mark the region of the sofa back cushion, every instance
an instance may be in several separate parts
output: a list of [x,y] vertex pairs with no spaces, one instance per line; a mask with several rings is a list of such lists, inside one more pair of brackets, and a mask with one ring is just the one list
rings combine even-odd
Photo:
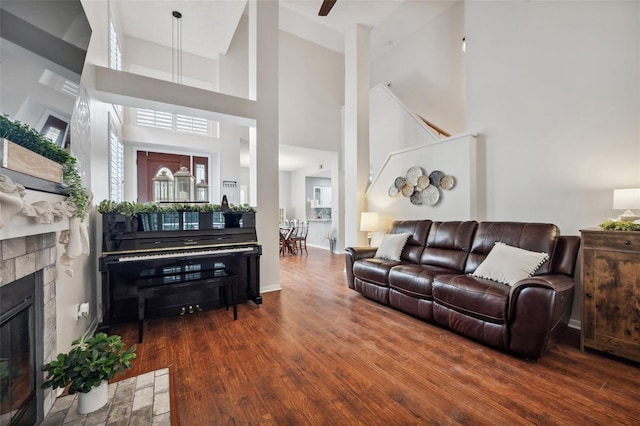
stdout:
[[543,252],[549,254],[549,260],[545,261],[536,271],[534,275],[546,274],[550,272],[557,241],[560,233],[558,227],[552,224],[515,222],[480,222],[478,226],[465,267],[465,273],[473,273],[491,250],[497,241],[512,246],[535,252]]
[[474,221],[451,221],[449,222],[433,222],[431,226],[427,237],[426,246],[421,256],[420,263],[447,268],[457,271],[464,271],[466,262],[478,223]]
[[426,242],[428,232],[432,222],[431,220],[405,220],[403,221],[394,221],[389,232],[394,234],[407,233],[410,235],[402,251],[400,258],[402,261],[414,263],[418,263]]

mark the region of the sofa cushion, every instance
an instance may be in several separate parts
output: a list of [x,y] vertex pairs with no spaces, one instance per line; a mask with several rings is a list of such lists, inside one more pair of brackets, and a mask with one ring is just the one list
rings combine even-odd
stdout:
[[[473,273],[483,261],[494,246],[496,242],[501,242],[514,247],[518,247],[527,250],[546,253],[553,259],[559,234],[559,228],[553,224],[510,222],[480,222],[478,226],[464,270],[467,273]],[[533,275],[539,275],[551,272],[551,263],[547,259]]]
[[462,272],[464,269],[478,223],[474,221],[452,221],[450,222],[432,222],[427,239],[426,245],[419,263],[442,267]]
[[512,285],[519,281],[532,275],[549,257],[547,253],[534,252],[507,245],[503,243],[497,242],[484,260],[474,272],[472,276],[488,279],[502,283]]
[[432,284],[433,280],[437,275],[450,274],[455,274],[456,271],[436,266],[422,265],[404,264],[393,267],[389,273],[389,286],[399,292],[414,297],[432,300]]
[[432,222],[431,220],[406,220],[404,221],[394,221],[388,233],[390,234],[407,233],[411,234],[404,247],[401,254],[401,260],[405,262],[418,263],[426,242],[428,232]]
[[401,262],[382,259],[371,258],[367,259],[362,259],[354,262],[353,269],[353,276],[364,281],[387,287],[388,285],[388,278],[390,269]]
[[399,233],[397,234],[385,234],[374,256],[375,258],[399,261],[403,249],[407,241],[411,234],[407,233]]
[[441,275],[436,278],[432,285],[432,293],[434,302],[450,309],[481,320],[496,323],[503,323],[507,321],[509,297],[511,287],[489,280],[468,275]]

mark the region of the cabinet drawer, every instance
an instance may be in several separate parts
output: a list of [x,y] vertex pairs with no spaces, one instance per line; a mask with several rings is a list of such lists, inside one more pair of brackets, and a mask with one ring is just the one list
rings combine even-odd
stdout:
[[582,234],[582,243],[584,248],[591,249],[613,250],[635,252],[640,252],[640,232],[610,231],[612,232],[598,231],[589,232],[583,231]]

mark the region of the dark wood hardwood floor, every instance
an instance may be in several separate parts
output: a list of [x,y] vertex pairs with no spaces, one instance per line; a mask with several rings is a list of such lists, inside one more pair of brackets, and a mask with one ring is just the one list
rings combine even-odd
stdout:
[[[166,367],[170,369],[172,424],[184,426],[211,425],[405,425],[444,424],[505,425],[526,424],[549,425],[640,425],[640,369],[638,365],[579,350],[574,344],[556,344],[539,362],[532,362],[499,352],[440,328],[366,299],[345,285],[343,256],[310,247],[308,255],[280,257],[282,291],[263,294],[264,302],[259,308],[252,303],[238,305],[238,321],[233,321],[231,312],[222,309],[181,317],[147,321],[144,344],[139,344],[134,368],[123,378]],[[137,340],[136,324],[115,329],[129,344]]]

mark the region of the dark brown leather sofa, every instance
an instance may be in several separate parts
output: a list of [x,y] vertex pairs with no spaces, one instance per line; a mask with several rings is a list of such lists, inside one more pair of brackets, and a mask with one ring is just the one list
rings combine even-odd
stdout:
[[[394,221],[390,233],[411,233],[401,254],[400,262],[374,258],[376,248],[350,247],[345,249],[347,279],[348,286],[368,298],[429,322],[434,323],[495,348],[535,360],[540,358],[566,327],[571,311],[575,284],[573,278],[580,241],[578,236],[561,236],[557,226],[550,224],[510,222],[485,222],[465,221],[437,222],[429,220]],[[549,253],[549,259],[540,266],[532,277],[520,280],[511,286],[471,275],[486,257],[496,242],[532,251]]]

